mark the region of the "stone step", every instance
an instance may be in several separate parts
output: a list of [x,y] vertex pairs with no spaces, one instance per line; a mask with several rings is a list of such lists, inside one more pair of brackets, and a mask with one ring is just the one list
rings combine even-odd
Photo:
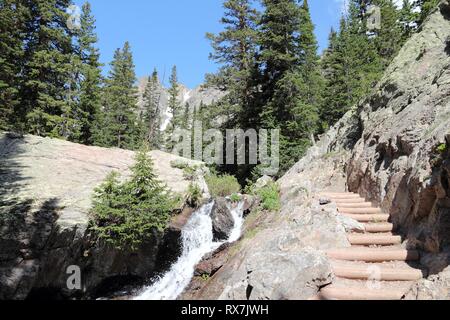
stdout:
[[401,236],[387,235],[365,234],[360,235],[358,234],[350,234],[347,236],[349,241],[352,245],[362,245],[366,246],[375,245],[390,245],[401,244],[402,240]]
[[392,223],[386,222],[384,223],[368,223],[364,224],[365,230],[366,232],[371,233],[391,232],[394,231],[394,226]]
[[374,207],[366,208],[362,207],[358,207],[356,208],[347,208],[343,209],[339,208],[339,212],[343,213],[344,214],[379,214],[383,213],[381,209],[379,208],[372,208]]
[[422,270],[409,267],[398,268],[381,264],[365,264],[345,265],[337,263],[333,263],[332,266],[335,276],[348,279],[366,280],[389,281],[414,281],[422,279],[425,275]]
[[360,248],[350,248],[336,249],[327,251],[327,256],[332,259],[352,261],[356,261],[371,262],[375,263],[377,262],[400,261],[413,261],[419,259],[419,254],[416,250],[397,249],[395,248],[391,249],[367,248],[362,247]]
[[347,192],[329,192],[325,191],[319,194],[321,195],[332,196],[353,195],[358,195],[357,193]]
[[390,217],[390,215],[386,214],[347,214],[343,213],[344,216],[351,218],[359,222],[388,222]]
[[349,194],[349,195],[330,196],[326,196],[324,197],[329,197],[331,200],[336,201],[345,200],[360,199],[364,199],[358,195],[354,194],[356,195]]
[[373,208],[373,206],[371,202],[362,202],[360,203],[337,203],[339,210],[345,211],[346,209],[361,208]]
[[400,289],[374,289],[363,287],[359,288],[349,287],[351,288],[342,287],[338,287],[331,285],[326,287],[321,290],[319,295],[321,300],[401,300],[404,296],[408,290]]
[[364,203],[367,201],[363,198],[351,198],[349,199],[342,199],[334,200],[335,203],[339,206],[339,205],[354,204],[359,204]]

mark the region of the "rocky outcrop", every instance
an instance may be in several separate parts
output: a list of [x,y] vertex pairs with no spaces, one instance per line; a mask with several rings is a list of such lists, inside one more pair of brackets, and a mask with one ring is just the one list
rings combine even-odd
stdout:
[[[450,131],[450,1],[442,1],[438,9],[430,15],[419,32],[410,39],[390,66],[375,90],[359,107],[358,113],[361,129],[361,136],[352,153],[348,166],[348,187],[350,191],[357,192],[379,205],[391,215],[393,222],[407,240],[409,246],[426,252],[438,254],[447,248],[450,243],[450,159],[448,135]],[[426,265],[430,262],[422,259],[422,263]]]
[[234,227],[235,222],[229,206],[227,200],[224,198],[216,198],[211,213],[212,222],[213,226],[213,231],[214,241],[222,241],[227,240],[231,232]]
[[[180,230],[189,212],[176,217],[172,225],[164,235],[155,234],[135,252],[127,252],[119,251],[97,240],[88,230],[89,214],[93,189],[99,185],[111,170],[119,171],[124,178],[129,175],[129,167],[134,163],[134,152],[83,146],[63,141],[29,136],[22,137],[0,133],[0,299],[23,299],[29,297],[84,297],[101,295],[107,290],[114,289],[123,282],[143,281],[170,266],[171,262],[179,256],[180,249]],[[155,163],[155,169],[159,176],[173,191],[183,194],[187,191],[190,181],[184,179],[182,170],[171,168],[169,163],[179,157],[157,151],[150,153]],[[68,290],[66,283],[69,276],[66,272],[71,264],[80,267],[83,286],[82,290]]]

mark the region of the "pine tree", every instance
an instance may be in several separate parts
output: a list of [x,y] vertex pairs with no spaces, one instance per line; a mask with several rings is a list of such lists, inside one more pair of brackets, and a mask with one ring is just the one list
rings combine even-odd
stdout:
[[423,23],[426,18],[431,12],[438,5],[440,0],[416,0],[415,4],[414,5],[415,7],[420,9],[420,15],[418,16],[418,20],[417,22],[419,26]]
[[160,90],[158,74],[155,68],[152,74],[149,78],[145,89],[143,97],[144,101],[144,124],[145,128],[144,132],[146,136],[145,137],[149,144],[153,148],[159,148],[161,143],[160,138],[161,117],[160,106]]
[[367,1],[353,0],[349,3],[349,9],[348,16],[341,19],[339,35],[334,36],[333,42],[330,45],[329,51],[322,62],[327,68],[325,75],[327,85],[321,113],[322,119],[326,126],[334,124],[338,120],[354,105],[362,98],[370,92],[381,76],[384,65],[376,45],[374,38],[369,36],[366,24]]
[[136,154],[135,163],[131,170],[132,174],[130,180],[120,183],[118,178],[118,174],[114,172],[110,174],[104,183],[97,189],[94,197],[93,218],[91,229],[103,240],[122,250],[128,249],[135,250],[144,242],[152,238],[156,232],[162,233],[167,228],[175,202],[167,187],[157,179],[152,159],[148,155],[148,148],[143,148]]
[[225,30],[216,35],[210,33],[206,34],[211,43],[214,51],[209,58],[223,65],[217,76],[211,78],[211,82],[228,92],[228,96],[226,98],[229,102],[230,106],[237,105],[238,121],[241,127],[251,127],[253,122],[252,119],[256,116],[251,106],[254,93],[254,86],[253,77],[256,71],[256,62],[255,60],[257,40],[257,30],[256,30],[259,13],[252,6],[252,1],[248,0],[226,0],[223,5],[225,12],[224,16],[221,21]]
[[127,41],[122,49],[117,49],[114,56],[104,92],[103,118],[101,121],[101,125],[95,135],[94,141],[96,145],[107,147],[114,147],[130,149],[134,149],[138,147],[142,136],[140,130],[141,128],[136,115],[137,103],[137,90],[135,86],[136,77],[135,75],[133,59],[129,43]]
[[319,109],[322,103],[322,93],[324,86],[323,78],[320,71],[318,53],[318,45],[316,37],[314,33],[314,26],[312,21],[308,3],[308,1],[304,0],[301,9],[299,45],[300,65],[299,69],[302,76],[303,83],[301,92],[302,108],[296,112],[297,116],[300,114],[304,117],[304,120],[307,125],[305,128],[309,136],[315,134],[317,130]]
[[[322,131],[325,132],[331,124],[333,124],[338,121],[344,112],[342,109],[346,102],[343,96],[343,90],[339,90],[343,87],[344,79],[339,78],[343,76],[342,65],[343,58],[340,50],[338,33],[332,28],[328,37],[329,44],[323,55],[321,62],[321,66],[325,82],[325,89],[322,96],[323,99],[320,114]],[[341,30],[345,29],[345,20],[341,18]]]
[[300,7],[295,1],[285,0],[280,1],[264,0],[265,10],[261,20],[260,31],[261,50],[259,60],[264,74],[260,79],[262,108],[261,117],[261,127],[281,129],[280,161],[282,166],[281,173],[291,167],[305,151],[310,142],[311,134],[315,133],[318,121],[318,106],[321,81],[318,69],[317,43],[313,33],[314,27],[311,21],[307,0]]
[[381,12],[381,24],[380,29],[373,30],[374,42],[383,65],[382,67],[386,68],[391,62],[403,45],[404,39],[402,27],[401,23],[399,23],[400,17],[400,13],[397,9],[393,1],[394,0],[372,0],[371,4],[379,7]]
[[184,129],[190,129],[190,104],[188,103],[185,104],[183,115],[182,118],[181,128]]
[[78,33],[78,53],[81,62],[80,71],[80,76],[79,113],[79,117],[81,124],[81,130],[79,142],[87,144],[93,143],[93,134],[98,118],[101,105],[101,84],[102,80],[101,73],[101,65],[99,61],[100,56],[99,51],[95,46],[98,40],[95,30],[95,20],[91,12],[91,6],[87,1],[82,8],[82,13],[80,21],[80,29]]
[[27,22],[27,39],[25,43],[25,56],[26,62],[23,73],[26,78],[21,91],[23,113],[26,113],[28,132],[39,135],[71,139],[79,136],[80,124],[77,118],[77,113],[73,89],[73,65],[77,63],[73,45],[73,32],[66,22],[70,19],[66,9],[72,4],[71,0],[36,0],[24,2],[30,13],[30,18]]
[[403,31],[403,42],[404,42],[411,37],[410,36],[417,30],[418,13],[413,10],[414,8],[412,3],[411,0],[403,0],[402,7],[402,8],[399,13],[399,21]]
[[165,151],[172,151],[174,144],[173,140],[172,142],[173,135],[177,129],[181,129],[182,120],[182,116],[183,112],[178,98],[180,93],[177,71],[177,67],[173,66],[171,74],[169,81],[170,81],[169,96],[168,108],[172,116],[171,121],[165,132]]
[[25,23],[27,15],[27,11],[21,0],[5,0],[0,2],[0,130],[5,130],[14,129],[19,130],[21,126],[19,122],[24,119],[24,114],[20,115],[20,110],[21,98],[19,91],[23,81],[21,74],[24,62],[24,56],[23,43],[25,39]]
[[172,128],[174,129],[178,128],[180,123],[181,117],[181,109],[178,97],[180,93],[178,79],[177,71],[177,67],[173,66],[171,74],[169,81],[170,81],[169,96],[169,109],[172,115],[173,115],[172,124]]

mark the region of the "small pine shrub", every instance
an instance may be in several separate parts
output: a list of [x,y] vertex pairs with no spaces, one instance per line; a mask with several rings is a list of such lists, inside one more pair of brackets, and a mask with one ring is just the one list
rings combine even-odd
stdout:
[[118,249],[127,249],[136,250],[141,243],[152,236],[155,231],[162,232],[167,228],[175,202],[167,187],[160,182],[154,172],[152,159],[147,156],[148,147],[144,147],[137,153],[134,165],[131,169],[132,173],[130,180],[120,183],[116,172],[111,173],[100,187],[95,190],[92,214],[91,228],[98,236]]
[[257,197],[258,195],[261,200],[261,205],[263,209],[271,211],[278,211],[281,209],[280,192],[279,186],[274,182],[271,182],[266,186],[256,191]]
[[188,199],[187,201],[190,206],[196,208],[201,204],[202,196],[202,191],[200,187],[196,184],[195,183],[191,183],[189,186],[188,191]]
[[224,197],[229,196],[233,194],[241,192],[241,187],[236,177],[229,175],[221,175],[209,174],[205,179],[208,186],[210,192],[213,197]]

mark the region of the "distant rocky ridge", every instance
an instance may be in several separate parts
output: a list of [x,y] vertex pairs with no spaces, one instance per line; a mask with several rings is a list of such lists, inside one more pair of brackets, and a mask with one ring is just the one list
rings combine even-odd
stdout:
[[[179,93],[178,100],[183,109],[188,102],[191,115],[196,107],[197,108],[203,103],[206,107],[221,99],[226,94],[222,91],[214,88],[206,88],[201,85],[193,89],[188,89],[185,85],[181,84],[179,86]],[[161,117],[161,130],[164,132],[173,116],[168,109],[169,95],[168,89],[161,82],[159,85]],[[141,110],[143,107],[143,95],[148,81],[148,77],[144,77],[139,80],[138,84],[139,100],[138,105]]]

